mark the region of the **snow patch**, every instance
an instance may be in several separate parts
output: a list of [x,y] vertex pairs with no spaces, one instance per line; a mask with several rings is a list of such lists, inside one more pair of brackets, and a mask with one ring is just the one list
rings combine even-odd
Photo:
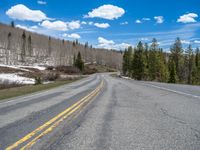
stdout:
[[32,69],[30,68],[41,70],[42,71],[46,69],[46,67],[36,65],[30,66],[14,65],[8,65],[0,64],[0,67],[6,67],[20,70],[24,71],[31,72],[30,70],[26,69],[23,68],[29,68]]
[[14,66],[8,65],[0,64],[0,67],[5,67],[9,68],[16,69],[23,71],[30,72],[30,70],[22,68],[21,68],[18,66]]
[[20,76],[16,74],[6,74],[2,73],[4,74],[0,74],[0,83],[4,83],[4,82],[8,81],[9,84],[15,83],[18,84],[35,84],[35,80],[31,78],[23,77]]

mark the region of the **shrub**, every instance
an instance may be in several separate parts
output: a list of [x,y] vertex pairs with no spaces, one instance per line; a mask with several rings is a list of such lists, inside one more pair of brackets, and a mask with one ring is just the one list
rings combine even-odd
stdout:
[[46,72],[43,76],[43,80],[48,81],[54,81],[58,79],[59,77],[59,73],[55,72]]
[[35,77],[35,85],[43,84],[42,83],[41,77]]

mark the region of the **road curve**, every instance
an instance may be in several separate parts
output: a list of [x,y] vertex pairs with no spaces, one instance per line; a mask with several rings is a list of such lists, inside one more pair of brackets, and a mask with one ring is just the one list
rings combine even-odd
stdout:
[[137,150],[166,150],[170,149],[187,150],[200,150],[200,86],[194,86],[178,85],[149,82],[144,82],[117,78],[109,76],[109,74],[96,74],[80,81],[44,92],[17,98],[7,101],[0,102],[0,149],[17,149],[21,148],[26,149],[52,149],[58,150],[62,149],[79,150],[106,150],[110,149],[119,150],[128,150],[132,149]]

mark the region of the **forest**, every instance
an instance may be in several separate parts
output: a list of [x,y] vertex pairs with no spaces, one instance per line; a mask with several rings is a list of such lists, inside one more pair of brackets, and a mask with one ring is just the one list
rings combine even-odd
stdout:
[[74,62],[74,56],[78,56],[79,51],[85,64],[97,64],[107,66],[113,68],[118,69],[122,68],[122,53],[118,51],[104,49],[94,48],[86,42],[81,44],[78,40],[73,41],[69,41],[64,39],[58,39],[48,36],[43,35],[33,32],[27,31],[16,27],[12,21],[10,25],[0,24],[0,63],[8,65],[31,65],[35,64],[39,65],[58,66],[72,66]]
[[161,48],[159,46],[158,42],[154,37],[151,44],[149,45],[145,43],[139,42],[135,48],[130,47],[125,50],[123,57],[123,66],[122,64],[123,75],[128,76],[137,80],[155,81],[173,83],[189,84],[200,85],[200,52],[199,48],[193,49],[190,44],[185,50],[183,47],[180,38],[177,38],[170,48],[170,52],[166,52]]

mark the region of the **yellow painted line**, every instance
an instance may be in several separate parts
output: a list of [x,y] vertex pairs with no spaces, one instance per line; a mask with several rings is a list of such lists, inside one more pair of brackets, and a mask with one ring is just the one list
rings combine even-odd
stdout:
[[92,99],[92,97],[97,96],[100,90],[100,88],[98,88],[96,92],[95,90],[95,94],[94,92],[88,100],[83,103],[82,103],[74,109],[67,114],[65,115],[57,121],[43,132],[39,135],[36,137],[31,141],[23,147],[22,146],[21,150],[31,149],[29,148],[34,145],[39,139],[50,132],[56,127],[63,121],[72,114],[78,110],[83,106],[85,106],[83,105]]
[[100,85],[94,90],[91,93],[84,97],[76,103],[71,106],[59,114],[36,129],[25,136],[15,143],[5,149],[7,150],[11,150],[17,147],[21,144],[25,142],[31,138],[42,130],[46,128],[52,124],[57,120],[68,113],[70,113],[70,111],[72,111],[82,103],[88,99],[90,99],[91,96],[96,93],[96,91],[100,90],[103,84],[103,80]]

